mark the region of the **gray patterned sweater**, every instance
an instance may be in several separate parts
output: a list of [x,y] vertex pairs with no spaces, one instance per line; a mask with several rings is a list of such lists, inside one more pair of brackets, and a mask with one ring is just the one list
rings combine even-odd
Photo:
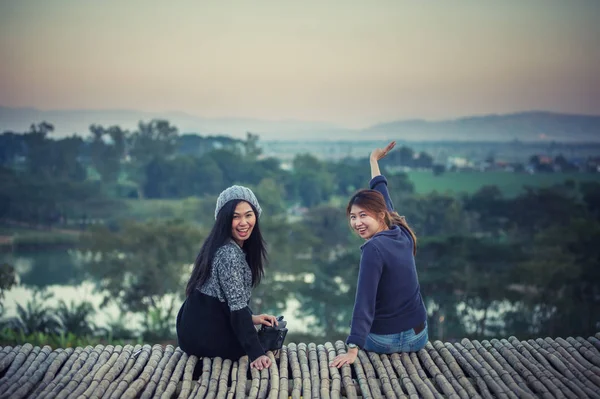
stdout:
[[235,360],[244,355],[248,355],[251,361],[266,353],[259,342],[257,332],[252,322],[252,313],[248,305],[251,297],[252,281],[252,275],[243,250],[234,242],[230,241],[218,249],[213,259],[210,277],[203,285],[196,288],[193,293],[187,298],[179,312],[177,320],[178,344],[186,353],[206,357],[220,357]]
[[215,254],[212,264],[211,274],[208,280],[202,286],[197,288],[203,293],[227,303],[231,311],[236,311],[248,306],[251,297],[252,281],[252,277],[251,270],[246,260],[244,251],[234,242],[230,242],[219,248]]

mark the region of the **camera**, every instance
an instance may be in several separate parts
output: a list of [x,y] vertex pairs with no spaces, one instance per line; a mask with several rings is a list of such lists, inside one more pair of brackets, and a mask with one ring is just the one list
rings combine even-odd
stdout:
[[278,325],[269,326],[263,325],[261,327],[258,331],[258,335],[259,341],[261,345],[265,351],[273,351],[281,349],[283,345],[288,329],[286,328],[287,322],[283,320],[283,316],[277,317]]

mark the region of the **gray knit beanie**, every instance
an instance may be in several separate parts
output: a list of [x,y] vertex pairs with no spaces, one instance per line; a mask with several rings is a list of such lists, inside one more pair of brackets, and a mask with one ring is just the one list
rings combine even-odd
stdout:
[[215,221],[218,214],[222,207],[228,202],[232,200],[243,200],[253,205],[259,215],[256,216],[260,217],[262,211],[257,199],[254,194],[249,188],[242,186],[235,185],[228,188],[221,192],[217,200],[215,211]]

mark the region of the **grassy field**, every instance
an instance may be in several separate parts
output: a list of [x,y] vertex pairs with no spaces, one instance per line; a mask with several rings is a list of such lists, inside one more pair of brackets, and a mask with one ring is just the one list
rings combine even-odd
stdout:
[[563,183],[568,179],[577,182],[588,181],[594,181],[600,183],[600,173],[548,173],[531,175],[523,173],[495,172],[447,172],[439,176],[434,176],[432,172],[422,171],[412,171],[407,173],[414,185],[417,193],[426,194],[435,191],[439,193],[473,193],[485,185],[497,185],[506,197],[513,197],[519,195],[525,186],[538,187],[546,187]]

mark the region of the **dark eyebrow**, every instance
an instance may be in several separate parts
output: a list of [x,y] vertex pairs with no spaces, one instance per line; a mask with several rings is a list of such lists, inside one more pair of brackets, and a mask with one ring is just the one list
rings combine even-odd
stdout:
[[[246,215],[250,213],[251,213],[255,212],[252,210],[250,210],[244,213]],[[235,211],[233,215],[235,216],[236,215],[240,215],[240,213],[236,211]]]

